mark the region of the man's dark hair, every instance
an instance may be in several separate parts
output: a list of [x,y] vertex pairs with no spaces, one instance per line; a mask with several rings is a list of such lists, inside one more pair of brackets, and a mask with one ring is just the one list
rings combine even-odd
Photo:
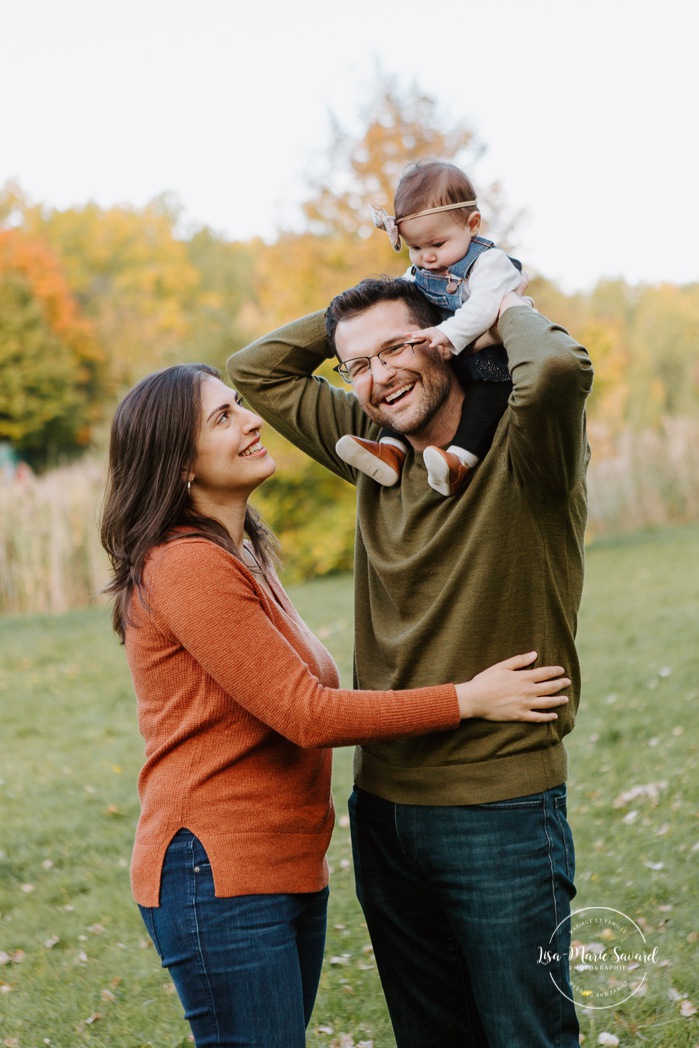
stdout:
[[403,279],[397,279],[385,276],[364,279],[357,285],[339,294],[331,301],[326,314],[326,328],[328,340],[336,352],[335,337],[337,327],[340,322],[361,314],[382,301],[402,301],[407,306],[411,321],[421,328],[433,327],[441,321],[441,315],[439,309],[428,301],[413,282]]

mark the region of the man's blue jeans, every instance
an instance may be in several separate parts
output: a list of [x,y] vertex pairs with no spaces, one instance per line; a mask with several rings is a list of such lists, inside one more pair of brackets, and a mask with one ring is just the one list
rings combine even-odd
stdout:
[[[568,988],[569,921],[554,935],[560,923],[567,917],[575,891],[573,839],[567,821],[564,785],[545,792],[506,801],[472,806],[425,806],[394,804],[355,788],[350,803],[353,850],[358,896],[366,918],[398,1048],[578,1048],[579,1028],[573,1004],[553,984]],[[540,964],[539,947],[562,956],[557,964]]]
[[211,868],[202,843],[187,830],[180,830],[169,846],[163,868],[159,908],[138,907],[163,965],[169,970],[199,1048],[206,1046],[246,1048],[305,1048],[305,1029],[312,1013],[321,970],[325,938],[328,889],[308,894],[251,895],[227,898],[215,898]]

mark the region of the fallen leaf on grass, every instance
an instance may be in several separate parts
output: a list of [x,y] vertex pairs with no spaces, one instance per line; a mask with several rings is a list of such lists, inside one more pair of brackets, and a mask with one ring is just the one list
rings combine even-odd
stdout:
[[620,1042],[618,1037],[616,1035],[606,1032],[602,1032],[598,1038],[598,1045],[607,1046],[607,1048],[617,1048]]
[[351,958],[349,954],[344,954],[342,955],[335,955],[330,958],[330,962],[331,966],[344,966],[349,964]]
[[374,1041],[360,1041],[355,1044],[352,1035],[346,1034],[340,1034],[338,1039],[331,1042],[331,1048],[374,1048]]
[[650,783],[642,785],[638,785],[620,793],[614,800],[613,805],[615,809],[621,808],[632,801],[638,798],[648,799],[654,808],[659,802],[660,791],[667,786],[667,781],[663,780],[656,783]]
[[680,1007],[680,1014],[684,1017],[688,1018],[696,1014],[698,1010],[696,1006],[688,999],[682,1001]]

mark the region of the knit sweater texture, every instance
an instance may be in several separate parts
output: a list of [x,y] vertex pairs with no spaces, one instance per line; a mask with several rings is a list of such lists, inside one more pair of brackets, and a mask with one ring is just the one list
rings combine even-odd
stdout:
[[347,432],[375,440],[379,429],[364,413],[353,393],[312,374],[330,354],[321,312],[284,327],[232,356],[227,364],[233,383],[255,410],[295,445],[358,488],[355,554],[355,683],[362,688],[397,688],[469,679],[491,664],[518,653],[537,651],[539,665],[561,665],[572,680],[569,705],[558,710],[558,720],[541,724],[465,720],[456,732],[363,744],[355,756],[355,782],[364,789],[393,802],[419,804],[478,804],[526,795],[557,786],[567,778],[567,756],[562,739],[573,727],[580,696],[580,669],[574,641],[582,589],[587,504],[585,478],[589,452],[585,428],[585,402],[593,381],[588,353],[561,328],[527,307],[513,307],[504,312],[499,328],[507,353],[514,388],[490,450],[467,487],[456,497],[444,498],[429,487],[422,454],[409,450],[398,486],[384,488],[338,458],[334,443]]
[[137,698],[139,726],[145,741],[145,762],[138,780],[141,809],[131,867],[133,898],[143,906],[158,906],[162,862],[169,842],[178,830],[186,827],[201,840],[211,862],[217,896],[318,891],[328,882],[325,855],[334,822],[330,785],[332,747],[367,740],[454,729],[460,721],[454,685],[407,691],[358,692],[340,689],[337,669],[329,653],[300,619],[276,578],[270,596],[243,563],[210,541],[189,536],[156,547],[147,559],[142,596],[135,595],[124,644]]

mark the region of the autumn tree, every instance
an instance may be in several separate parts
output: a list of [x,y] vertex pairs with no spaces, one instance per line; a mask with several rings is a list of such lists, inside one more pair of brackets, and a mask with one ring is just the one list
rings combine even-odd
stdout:
[[683,287],[664,284],[659,286],[645,288],[639,296],[634,309],[630,334],[633,363],[637,370],[636,376],[632,375],[637,389],[641,384],[652,396],[652,404],[658,417],[696,414],[699,406],[699,284]]
[[23,229],[44,239],[60,261],[70,286],[85,316],[91,320],[101,343],[108,349],[108,367],[113,388],[124,388],[150,370],[188,356],[187,345],[191,330],[191,312],[200,286],[199,277],[181,240],[176,237],[177,204],[162,196],[141,209],[125,206],[104,209],[93,203],[61,211],[31,204],[21,198],[16,208]]
[[[462,122],[452,122],[441,113],[437,101],[414,86],[402,89],[393,78],[378,74],[358,118],[363,130],[359,136],[343,127],[335,116],[331,115],[330,141],[324,150],[319,172],[310,174],[308,179],[310,196],[302,208],[310,231],[321,236],[367,237],[375,234],[369,212],[369,204],[391,211],[395,188],[406,166],[422,157],[429,157],[465,166],[471,174],[485,148],[477,142],[474,132]],[[479,186],[479,197],[485,201],[500,190],[498,186]],[[502,206],[496,201],[494,219],[501,214]]]
[[227,358],[233,350],[245,344],[261,333],[258,323],[257,294],[254,282],[254,259],[263,245],[257,240],[245,243],[232,241],[206,227],[200,227],[184,243],[188,259],[198,275],[198,290],[189,312],[191,330],[187,348],[193,357],[223,367]]
[[[425,156],[456,163],[473,173],[483,149],[468,126],[445,118],[434,99],[416,87],[402,88],[392,79],[378,74],[359,115],[360,132],[348,130],[331,114],[329,141],[308,177],[308,198],[302,206],[303,232],[282,231],[274,244],[259,252],[256,268],[261,325],[272,327],[308,311],[323,308],[332,296],[366,276],[383,272],[399,276],[409,264],[406,250],[397,256],[385,235],[373,228],[368,205],[392,209],[394,191],[405,166]],[[479,186],[479,193],[492,235],[505,240],[513,220],[506,218],[499,185]]]
[[42,240],[15,229],[0,231],[0,394],[0,439],[7,439],[35,465],[46,465],[59,456],[84,448],[90,439],[93,426],[101,417],[104,398],[104,358],[88,322],[82,317],[57,259]]

